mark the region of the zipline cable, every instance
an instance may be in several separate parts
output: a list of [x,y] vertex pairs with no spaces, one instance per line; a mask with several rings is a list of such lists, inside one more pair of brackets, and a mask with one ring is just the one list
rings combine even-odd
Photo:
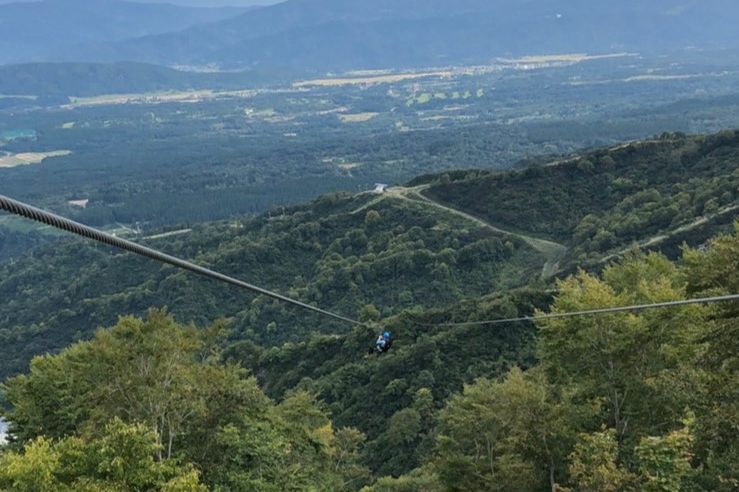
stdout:
[[[358,326],[367,326],[364,323],[290,298],[178,258],[98,230],[7,197],[0,194],[0,209],[83,237],[192,272],[202,276],[226,283],[329,317]],[[432,327],[477,326],[533,321],[626,312],[635,312],[652,309],[699,304],[709,304],[739,300],[739,294],[637,305],[596,309],[563,313],[552,313],[535,316],[527,316],[512,318],[480,321],[437,323],[431,324],[412,321],[415,325]]]
[[358,326],[366,326],[362,322],[319,308],[259,287],[181,259],[115,236],[26,204],[0,194],[0,209],[53,227],[89,239],[186,270],[199,275],[236,286],[316,313]]
[[727,295],[657,303],[605,308],[571,312],[559,313],[551,313],[534,316],[528,316],[513,318],[479,321],[440,323],[425,323],[413,322],[419,326],[436,327],[471,326],[479,326],[542,320],[566,318],[604,314],[628,312],[637,312],[652,309],[699,304],[709,304],[733,301],[739,301],[739,294]]

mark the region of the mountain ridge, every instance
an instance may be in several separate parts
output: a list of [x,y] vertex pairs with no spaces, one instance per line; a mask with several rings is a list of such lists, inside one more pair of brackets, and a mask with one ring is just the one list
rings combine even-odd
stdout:
[[145,4],[120,0],[93,1],[83,0],[44,0],[37,2],[0,4],[0,64],[36,61],[61,61],[56,55],[61,54],[77,62],[75,53],[83,46],[141,36],[180,30],[196,24],[219,21],[247,11],[243,8],[201,8],[177,6],[165,3]]
[[157,65],[135,62],[97,63],[60,62],[58,63],[29,63],[14,65],[0,65],[0,94],[44,96],[60,96],[89,97],[104,94],[122,94],[166,91],[208,89],[212,90],[254,88],[268,83],[273,84],[288,78],[287,73],[255,71],[233,72],[226,73],[190,72]]
[[[651,142],[592,151],[558,166],[534,167],[514,172],[458,171],[423,177],[408,185],[428,184],[423,194],[444,206],[438,208],[410,195],[330,194],[309,203],[243,221],[202,224],[183,234],[148,241],[156,248],[352,317],[372,303],[385,318],[410,310],[449,306],[462,300],[531,285],[543,286],[542,269],[553,259],[530,245],[522,235],[563,243],[569,250],[549,271],[564,274],[585,265],[600,271],[603,259],[662,233],[671,236],[665,243],[646,245],[647,249],[663,249],[675,258],[683,241],[696,247],[718,232],[730,229],[735,213],[720,214],[693,228],[679,229],[736,204],[739,175],[733,163],[739,154],[739,130],[708,136],[666,135]],[[179,318],[204,323],[224,315],[232,318],[239,337],[267,345],[300,340],[319,327],[322,332],[342,333],[345,328],[302,315],[260,298],[245,306],[241,293],[205,284],[199,279],[147,261],[111,252],[70,239],[35,249],[31,255],[0,264],[0,293],[7,301],[0,309],[0,342],[9,349],[0,373],[6,375],[22,368],[31,354],[52,350],[88,334],[79,327],[111,323],[120,312],[139,314],[151,305],[168,306]],[[447,206],[479,218],[496,227],[494,231],[443,207]],[[564,194],[572,197],[571,207],[558,199]],[[80,277],[67,287],[68,276]]]
[[672,51],[690,47],[709,48],[738,46],[732,28],[739,15],[737,6],[725,0],[710,0],[699,6],[671,0],[650,3],[632,2],[614,7],[580,1],[563,6],[549,0],[531,0],[523,4],[507,1],[494,3],[471,0],[452,4],[439,0],[429,2],[376,0],[371,2],[324,0],[292,0],[206,26],[199,26],[177,33],[122,41],[89,52],[88,56],[102,60],[131,59],[157,63],[212,63],[231,68],[263,66],[299,68],[308,71],[347,70],[361,68],[393,68],[425,65],[485,62],[497,57],[570,52],[607,52],[615,48],[648,52]]

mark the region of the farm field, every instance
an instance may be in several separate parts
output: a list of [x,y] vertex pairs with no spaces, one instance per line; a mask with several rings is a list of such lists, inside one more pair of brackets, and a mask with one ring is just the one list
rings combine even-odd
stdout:
[[351,85],[361,85],[390,84],[434,77],[452,77],[453,71],[441,71],[410,73],[388,74],[360,76],[329,78],[308,80],[295,82],[293,86],[297,88],[312,87],[331,87]]
[[15,154],[0,155],[0,168],[10,168],[20,166],[24,166],[43,163],[41,162],[48,158],[69,156],[72,152],[68,150],[58,150],[60,151],[38,152],[27,152]]

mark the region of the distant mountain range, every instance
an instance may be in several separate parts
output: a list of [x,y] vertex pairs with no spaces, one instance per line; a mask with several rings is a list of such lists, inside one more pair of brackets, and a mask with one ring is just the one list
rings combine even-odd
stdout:
[[267,74],[251,71],[206,73],[181,71],[162,66],[135,62],[99,63],[71,62],[67,63],[32,63],[0,66],[0,94],[13,95],[62,96],[88,97],[103,94],[145,93],[167,90],[186,90],[207,89],[220,90],[259,86],[263,83],[285,81],[290,79],[290,74],[271,71]]
[[197,24],[220,21],[246,12],[249,8],[201,8],[183,7],[167,4],[146,4],[115,0],[45,0],[37,2],[19,2],[0,5],[0,63],[8,63],[32,61],[56,61],[58,56],[68,59],[73,59],[96,44],[183,30]]
[[135,4],[117,1],[49,0],[36,4],[0,5],[0,61],[135,61],[167,65],[208,65],[231,69],[274,68],[319,72],[367,68],[391,68],[483,62],[502,56],[572,52],[604,52],[617,50],[660,52],[694,48],[739,48],[736,26],[739,22],[739,2],[732,0],[625,0],[618,2],[599,0],[315,0],[293,0],[244,12],[227,9],[193,9],[151,4]]

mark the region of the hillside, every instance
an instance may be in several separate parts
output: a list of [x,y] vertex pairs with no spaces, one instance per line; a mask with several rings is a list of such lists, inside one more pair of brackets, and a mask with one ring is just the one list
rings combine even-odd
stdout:
[[370,68],[391,68],[488,62],[497,57],[563,53],[600,53],[613,51],[662,52],[694,47],[705,48],[724,48],[737,47],[734,29],[739,13],[736,3],[729,0],[711,0],[697,4],[673,0],[620,2],[617,8],[606,2],[575,1],[564,4],[550,0],[529,0],[525,2],[466,0],[461,2],[405,0],[291,0],[210,25],[194,27],[177,33],[145,37],[90,47],[82,52],[85,59],[106,60],[133,60],[164,64],[217,65],[230,68],[277,67],[316,72]]
[[[330,195],[308,205],[286,210],[283,214],[242,221],[199,226],[189,233],[144,242],[228,273],[353,316],[377,310],[385,317],[409,308],[438,306],[526,284],[539,277],[546,258],[523,242],[458,220],[455,216],[404,201],[375,203],[373,194]],[[267,345],[300,340],[312,331],[334,332],[346,329],[264,299],[251,300],[239,292],[142,260],[73,240],[38,250],[33,255],[0,265],[0,291],[6,301],[0,307],[2,351],[2,376],[23,369],[31,355],[56,349],[90,333],[96,326],[112,323],[121,312],[141,313],[151,305],[166,306],[180,318],[204,323],[222,316],[231,317],[240,336]]]
[[56,61],[59,54],[70,60],[79,61],[80,46],[182,30],[197,24],[220,21],[241,14],[247,9],[225,8],[202,8],[180,7],[165,3],[145,4],[115,0],[45,0],[38,2],[7,3],[0,5],[0,64],[34,61]]
[[[737,282],[720,274],[727,263],[736,262],[739,228],[735,233],[709,243],[708,254],[689,250],[681,263],[673,265],[659,254],[633,257],[607,269],[601,281],[583,274],[558,284],[558,294],[528,289],[466,301],[450,308],[408,313],[384,321],[400,337],[390,356],[381,359],[363,360],[355,358],[367,344],[368,335],[360,328],[347,337],[313,336],[309,341],[266,350],[247,342],[236,342],[225,352],[228,360],[237,360],[257,373],[263,391],[279,401],[296,388],[314,393],[327,405],[336,425],[355,425],[369,437],[362,459],[377,476],[399,477],[417,467],[424,466],[396,483],[388,479],[376,490],[484,490],[476,474],[458,469],[438,454],[444,440],[437,435],[442,429],[444,406],[482,385],[486,390],[476,396],[481,400],[469,402],[467,420],[457,425],[477,428],[477,432],[507,435],[510,420],[501,422],[502,431],[488,420],[510,411],[509,404],[536,422],[547,417],[544,408],[572,405],[571,411],[589,412],[564,395],[544,395],[540,392],[521,403],[523,388],[512,389],[507,398],[499,399],[490,383],[504,384],[500,377],[512,367],[531,369],[558,350],[568,356],[550,371],[569,370],[574,380],[586,379],[583,373],[589,363],[597,369],[614,342],[628,344],[619,355],[618,378],[623,378],[638,365],[659,364],[656,352],[665,348],[640,347],[639,332],[625,333],[624,323],[616,317],[604,321],[615,328],[608,341],[602,339],[603,318],[561,322],[562,331],[551,330],[549,323],[513,323],[496,326],[445,326],[440,323],[485,320],[530,314],[552,303],[562,312],[586,306],[604,305],[675,296],[686,287],[682,280],[688,278],[688,291],[696,295],[708,287],[717,292],[729,292]],[[648,314],[637,323],[669,324],[670,330],[657,330],[666,342],[677,330],[692,329],[695,336],[707,336],[680,316],[701,316],[700,308],[688,313],[664,311],[654,317]],[[479,439],[459,428],[455,437],[467,444],[450,443],[457,454],[466,447],[468,466],[491,472],[473,458]],[[525,490],[547,490],[543,468],[535,468],[529,477],[539,485],[521,485],[518,477],[503,478]],[[632,408],[640,403],[630,398],[632,425],[644,425],[648,417]],[[458,480],[478,485],[457,488],[447,473],[458,472]],[[538,465],[554,467],[551,471],[560,477],[568,472],[544,459]],[[736,312],[736,305],[728,304],[723,312],[728,324]],[[586,419],[577,423],[585,428],[589,417],[571,415],[563,419]],[[564,462],[565,456],[551,449],[546,454]],[[421,484],[441,481],[436,489]],[[540,439],[537,428],[530,437]],[[646,353],[652,357],[636,363]],[[651,397],[662,389],[652,388]],[[509,464],[503,459],[501,470]],[[496,457],[489,449],[484,454]]]
[[[664,135],[658,139],[598,150],[513,172],[461,171],[422,177],[382,194],[330,194],[310,203],[239,221],[211,223],[138,240],[212,268],[364,321],[368,326],[350,328],[145,260],[69,237],[0,265],[0,378],[26,371],[33,354],[56,353],[34,359],[29,373],[5,381],[0,411],[25,454],[0,449],[0,487],[13,488],[33,477],[19,473],[27,459],[49,460],[48,490],[76,490],[81,483],[131,483],[128,472],[108,473],[105,462],[131,438],[130,456],[149,455],[150,467],[136,469],[156,485],[171,480],[205,484],[196,491],[240,487],[269,492],[299,483],[305,489],[331,483],[329,490],[376,492],[492,490],[544,491],[562,483],[582,490],[607,463],[613,490],[647,490],[658,476],[674,485],[674,490],[729,491],[735,477],[736,433],[731,426],[735,414],[736,303],[537,322],[472,325],[462,323],[529,315],[544,311],[562,312],[736,293],[739,232],[736,210],[738,131],[708,136]],[[568,276],[581,257],[595,264],[635,241],[648,243],[658,234],[667,238],[649,246],[669,252],[633,255]],[[396,334],[392,351],[380,357],[364,356],[381,326]],[[615,230],[608,244],[582,236],[585,224],[602,222]],[[560,194],[570,194],[577,210],[561,207]],[[616,226],[636,221],[641,225],[626,234]],[[671,250],[684,240],[700,249]],[[665,222],[664,205],[680,211]],[[174,318],[208,327],[179,326]],[[149,308],[168,306],[173,317]],[[145,316],[118,319],[123,312]],[[560,221],[546,217],[559,211]]]
[[[614,484],[612,490],[661,490],[652,484],[668,482],[673,490],[731,491],[736,472],[735,388],[737,303],[676,308],[635,313],[496,326],[443,326],[448,321],[468,321],[532,313],[534,307],[555,312],[736,292],[738,280],[725,269],[739,262],[739,222],[733,235],[716,236],[702,251],[688,249],[678,264],[659,254],[633,256],[606,269],[601,277],[581,273],[558,283],[556,294],[524,290],[467,301],[454,306],[383,320],[398,338],[391,352],[380,357],[361,357],[376,331],[360,328],[344,336],[313,335],[300,342],[267,349],[255,346],[219,322],[203,330],[181,325],[159,311],[150,311],[145,319],[123,318],[114,326],[55,355],[35,358],[28,374],[7,380],[3,388],[11,434],[18,446],[0,451],[0,487],[45,483],[52,490],[77,490],[83,484],[127,486],[143,482],[167,491],[167,481],[198,491],[245,488],[262,492],[288,489],[379,492],[488,490],[538,492],[569,485],[580,491],[594,482]],[[107,463],[124,461],[138,466],[111,470]],[[38,477],[23,471],[41,466],[48,472]],[[251,378],[241,367],[249,367],[259,379]]]
[[[280,210],[249,220],[199,225],[190,232],[146,240],[147,244],[227,273],[348,315],[398,315],[405,310],[449,306],[462,300],[548,281],[552,276],[591,262],[599,269],[600,262],[641,242],[677,257],[682,241],[698,246],[718,231],[729,229],[736,216],[739,143],[739,132],[726,132],[709,137],[665,135],[662,139],[595,151],[554,165],[504,173],[466,171],[419,178],[404,188],[395,188],[386,194],[328,195],[306,205]],[[142,313],[150,306],[167,306],[180,319],[204,323],[223,316],[232,318],[238,336],[265,345],[301,340],[311,332],[331,333],[345,329],[261,299],[246,303],[243,294],[149,262],[70,239],[36,250],[33,254],[0,265],[0,293],[7,301],[0,306],[3,376],[21,370],[31,355],[58,348],[88,334],[98,325],[111,324],[119,313]]]
[[86,97],[108,94],[135,94],[165,91],[208,89],[212,90],[253,88],[269,80],[273,82],[279,80],[282,74],[276,73],[264,74],[253,71],[234,73],[198,73],[181,71],[161,66],[139,63],[122,62],[109,64],[83,63],[36,63],[0,66],[0,94],[43,96]]
[[687,137],[683,135],[666,134],[657,139],[632,143],[590,152],[511,173],[469,172],[450,173],[441,179],[437,176],[417,178],[409,186],[419,186],[422,194],[444,205],[464,211],[501,228],[563,243],[570,249],[570,260],[577,264],[595,261],[639,243],[663,247],[667,244],[677,245],[693,231],[692,243],[711,236],[714,230],[709,224],[731,224],[739,209],[739,132],[727,131],[710,137]]

